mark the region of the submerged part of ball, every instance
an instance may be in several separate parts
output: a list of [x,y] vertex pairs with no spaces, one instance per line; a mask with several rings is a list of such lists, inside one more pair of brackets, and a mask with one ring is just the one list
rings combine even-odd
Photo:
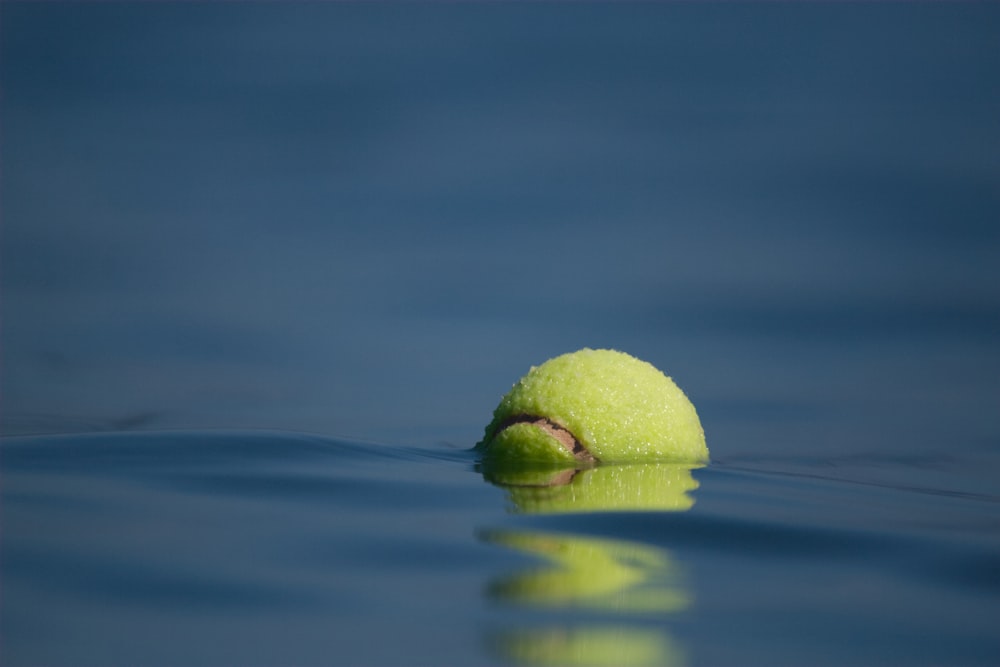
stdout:
[[660,461],[682,463],[704,463],[709,456],[702,427],[694,406],[672,380],[650,364],[618,351],[585,349],[554,358],[532,369],[503,397],[477,448],[487,462],[507,464],[536,463],[577,466],[603,462]]
[[699,485],[692,472],[703,464],[648,462],[617,463],[579,468],[535,466],[484,466],[483,473],[486,480],[504,489],[514,512],[528,514],[577,513],[660,511],[688,511],[695,503],[693,492]]

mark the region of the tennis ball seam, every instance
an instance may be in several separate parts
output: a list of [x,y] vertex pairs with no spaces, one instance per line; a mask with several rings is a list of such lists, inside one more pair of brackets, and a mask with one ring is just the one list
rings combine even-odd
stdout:
[[507,428],[515,424],[524,423],[540,429],[567,450],[578,460],[585,463],[595,463],[599,461],[575,434],[556,420],[546,417],[523,413],[519,413],[506,418],[499,423],[494,430],[491,438],[502,432]]

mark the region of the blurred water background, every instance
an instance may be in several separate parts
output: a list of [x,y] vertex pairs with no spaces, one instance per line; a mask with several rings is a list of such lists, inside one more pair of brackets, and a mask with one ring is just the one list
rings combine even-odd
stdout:
[[[610,664],[995,664],[999,661],[1000,519],[1000,7],[994,4],[72,3],[5,2],[0,8],[2,321],[0,430],[4,488],[0,657],[5,665],[216,664],[583,664],[611,654]],[[671,374],[698,407],[713,456],[688,511],[527,517],[479,473],[466,450],[478,440],[498,399],[530,365],[583,346],[622,348]],[[539,605],[496,581],[547,552],[524,531],[586,542],[562,549],[571,572],[581,552],[643,565],[642,583],[682,570],[673,609],[643,588],[648,609]],[[591,538],[632,545],[628,556]]]

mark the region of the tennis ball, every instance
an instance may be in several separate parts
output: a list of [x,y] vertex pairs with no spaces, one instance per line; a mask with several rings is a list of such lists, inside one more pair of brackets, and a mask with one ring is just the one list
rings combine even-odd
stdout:
[[707,461],[709,456],[702,427],[693,405],[672,380],[650,364],[618,351],[584,349],[557,357],[529,370],[502,399],[477,448],[487,462],[502,464],[538,463],[574,467],[602,462],[630,462],[657,461],[681,463],[699,463]]

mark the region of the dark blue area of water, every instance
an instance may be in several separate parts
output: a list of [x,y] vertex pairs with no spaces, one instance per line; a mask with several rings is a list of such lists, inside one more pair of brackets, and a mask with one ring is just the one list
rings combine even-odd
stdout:
[[[994,524],[999,497],[957,498],[899,489],[742,470],[719,463],[696,471],[695,507],[687,512],[652,511],[523,515],[502,498],[511,490],[489,484],[475,471],[472,453],[379,446],[283,433],[163,432],[5,439],[2,445],[4,598],[2,603],[5,664],[324,664],[525,663],[571,659],[554,648],[552,636],[575,636],[590,665],[605,650],[624,659],[634,642],[654,652],[636,664],[668,664],[681,654],[694,663],[990,664],[997,651],[992,612],[996,607],[1000,546]],[[980,516],[981,524],[953,522]]]
[[[2,479],[0,660],[4,665],[545,664],[997,664],[1000,437],[1000,7],[986,3],[676,4],[4,3],[0,7],[0,464]],[[562,488],[534,494],[491,484],[470,454],[501,395],[532,365],[583,346],[619,348],[649,361],[672,376],[698,407],[714,462],[692,474],[694,507],[681,513],[660,484],[648,511],[555,512]]]

